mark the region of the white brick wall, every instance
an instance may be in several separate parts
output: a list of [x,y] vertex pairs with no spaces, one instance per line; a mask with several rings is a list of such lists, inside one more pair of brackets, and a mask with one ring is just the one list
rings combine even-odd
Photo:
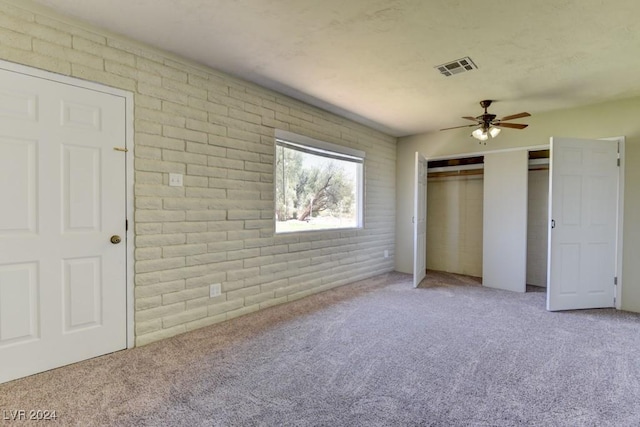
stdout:
[[[394,269],[395,182],[396,139],[285,96],[179,58],[22,3],[0,0],[0,58],[7,60],[128,90],[135,93],[135,230],[136,238],[135,315],[136,345],[141,345]],[[365,229],[337,231],[275,236],[273,218],[273,163],[275,127],[365,151],[366,184]],[[184,173],[184,187],[168,187],[168,173]],[[209,283],[222,283],[222,296],[210,300],[208,296]],[[383,250],[388,249],[391,257],[383,259]]]

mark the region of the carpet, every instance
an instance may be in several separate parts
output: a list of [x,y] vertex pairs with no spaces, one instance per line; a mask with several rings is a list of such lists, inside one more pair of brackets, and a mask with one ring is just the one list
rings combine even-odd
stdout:
[[59,420],[51,425],[106,426],[515,426],[640,426],[640,315],[608,309],[547,313],[544,292],[516,293],[485,288],[474,278],[430,271],[420,289],[411,288],[411,275],[389,273],[135,349],[123,351],[0,385],[0,422],[5,410],[55,410]]

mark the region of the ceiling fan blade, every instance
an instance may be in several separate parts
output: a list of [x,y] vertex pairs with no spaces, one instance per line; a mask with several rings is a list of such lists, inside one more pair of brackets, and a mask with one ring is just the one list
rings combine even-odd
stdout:
[[491,125],[498,127],[510,128],[517,129],[523,129],[527,127],[529,125],[527,124],[507,123],[494,123]]
[[522,112],[517,114],[506,116],[500,119],[500,121],[511,120],[520,118],[529,117],[532,115],[526,112]]
[[466,117],[462,117],[463,119],[479,122],[477,118],[469,116],[464,116]]
[[473,124],[469,125],[465,125],[453,127],[448,128],[440,129],[441,131],[446,130],[456,129],[460,128],[471,127],[477,126],[479,124]]

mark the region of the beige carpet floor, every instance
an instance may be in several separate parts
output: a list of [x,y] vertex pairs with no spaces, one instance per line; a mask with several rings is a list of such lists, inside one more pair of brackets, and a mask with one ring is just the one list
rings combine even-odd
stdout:
[[[552,313],[544,310],[545,292],[515,293],[483,288],[475,278],[430,272],[420,289],[412,289],[410,275],[390,273],[139,348],[105,356],[0,385],[0,422],[7,424],[41,425],[178,426],[410,426],[414,425],[451,426],[640,426],[640,315],[607,309]],[[2,419],[10,410],[56,410],[57,422],[15,423]]]

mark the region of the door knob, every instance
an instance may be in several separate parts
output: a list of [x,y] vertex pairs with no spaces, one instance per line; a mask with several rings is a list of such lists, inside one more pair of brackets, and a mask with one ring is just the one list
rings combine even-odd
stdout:
[[110,240],[112,244],[119,244],[121,241],[121,237],[117,235],[112,235],[114,236],[111,236]]

